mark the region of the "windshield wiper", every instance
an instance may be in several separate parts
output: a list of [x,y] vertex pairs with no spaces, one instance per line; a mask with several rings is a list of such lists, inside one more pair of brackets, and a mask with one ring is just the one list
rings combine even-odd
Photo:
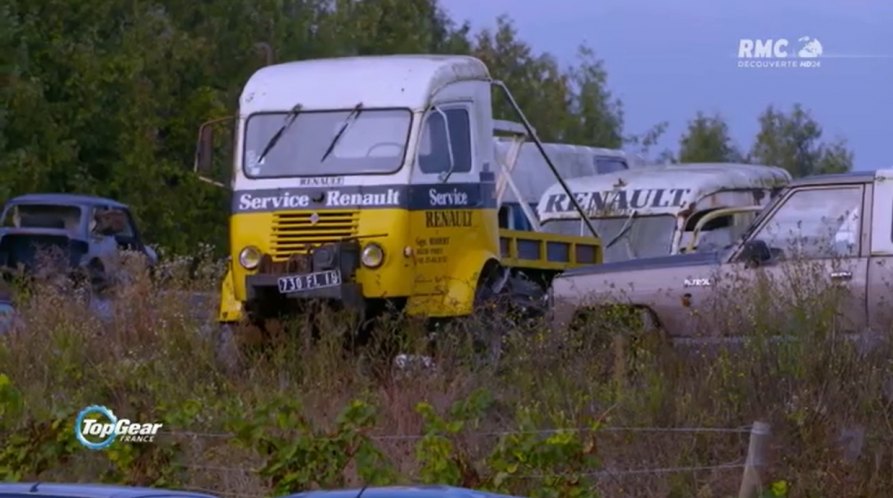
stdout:
[[320,160],[321,164],[330,155],[337,143],[349,127],[361,113],[363,104],[359,102],[347,117]]
[[605,246],[606,249],[612,246],[631,228],[632,221],[638,212],[634,209],[630,214],[625,223],[614,237]]
[[257,161],[257,164],[261,164],[266,156],[270,151],[278,142],[288,128],[289,128],[299,115],[302,108],[302,104],[298,103],[291,110],[284,123],[270,139],[265,146]]

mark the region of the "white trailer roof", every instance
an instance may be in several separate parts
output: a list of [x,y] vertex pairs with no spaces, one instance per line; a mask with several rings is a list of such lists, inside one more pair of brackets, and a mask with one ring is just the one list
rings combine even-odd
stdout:
[[[600,157],[627,160],[626,154],[619,150],[555,143],[543,143],[543,147],[563,179],[585,177],[598,174],[596,158]],[[522,145],[518,159],[511,176],[521,195],[527,203],[536,203],[547,189],[557,180],[534,142],[527,142]],[[504,163],[511,147],[511,141],[495,138],[497,160]],[[511,189],[506,189],[502,202],[519,202]]]
[[[706,196],[720,191],[737,190],[768,189],[782,187],[791,181],[791,175],[784,169],[771,166],[729,163],[698,163],[661,165],[606,174],[570,179],[565,182],[583,209],[588,211],[591,216],[623,216],[635,209],[640,215],[675,214]],[[554,182],[545,192],[540,200],[537,211],[541,221],[557,219],[579,219],[579,215],[560,184]]]
[[240,111],[243,115],[267,111],[287,111],[300,102],[305,110],[320,109],[341,109],[352,108],[361,100],[365,107],[406,107],[418,110],[426,105],[431,94],[444,85],[459,81],[475,80],[488,81],[490,77],[487,67],[479,59],[468,56],[438,55],[382,55],[319,59],[282,63],[264,67],[253,74],[245,85],[240,98]]

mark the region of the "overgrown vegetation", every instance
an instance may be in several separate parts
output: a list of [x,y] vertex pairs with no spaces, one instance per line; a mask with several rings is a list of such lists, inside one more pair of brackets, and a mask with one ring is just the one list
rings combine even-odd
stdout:
[[[738,348],[697,350],[671,347],[640,330],[623,328],[616,316],[593,316],[582,329],[550,331],[543,324],[510,333],[508,350],[498,368],[470,361],[469,345],[460,332],[445,335],[434,358],[435,367],[396,369],[373,348],[349,355],[343,348],[344,336],[354,330],[342,315],[320,314],[323,338],[313,341],[302,321],[286,325],[285,333],[262,354],[244,358],[240,365],[226,364],[201,312],[213,312],[213,300],[202,307],[183,293],[212,288],[220,270],[205,262],[206,280],[186,279],[184,268],[169,264],[162,282],[151,283],[146,275],[118,288],[110,313],[98,314],[86,298],[58,284],[37,284],[18,298],[22,319],[0,341],[0,479],[91,480],[207,489],[229,496],[258,496],[318,487],[415,482],[454,484],[538,497],[603,496],[735,496],[742,475],[739,466],[697,469],[744,461],[748,439],[746,426],[761,419],[772,426],[770,461],[763,477],[768,496],[848,496],[883,497],[893,486],[891,355],[885,346],[866,351],[836,336],[836,313],[842,298],[805,271],[790,283],[761,281],[727,286],[737,296],[722,315],[729,320],[717,331],[746,333],[750,340]],[[108,450],[93,452],[77,444],[72,428],[78,411],[91,404],[102,404],[133,421],[165,423],[154,444],[117,442]],[[423,347],[417,322],[399,315],[379,324],[379,337],[403,337],[406,348]],[[840,445],[840,433],[864,428],[863,443]],[[677,430],[685,427],[728,428],[726,432]],[[788,342],[770,342],[774,335],[788,335]]]

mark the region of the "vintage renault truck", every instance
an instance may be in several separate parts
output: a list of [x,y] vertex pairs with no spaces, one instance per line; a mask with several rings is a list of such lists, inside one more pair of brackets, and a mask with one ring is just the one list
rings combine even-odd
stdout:
[[672,338],[708,337],[727,327],[734,304],[757,282],[773,282],[788,290],[765,301],[769,308],[806,289],[798,287],[801,278],[811,278],[828,289],[840,291],[836,321],[842,333],[889,332],[893,311],[889,303],[893,273],[893,169],[809,177],[793,181],[770,205],[764,208],[739,240],[730,247],[716,251],[623,261],[569,270],[553,280],[550,292],[553,326],[565,327],[598,308],[617,306],[630,309]]
[[[224,171],[219,158],[218,125],[227,119],[209,121],[200,128],[195,170],[205,181],[232,190],[229,267],[222,283],[218,323],[257,326],[305,303],[325,300],[370,313],[386,308],[404,310],[408,315],[436,318],[462,317],[493,296],[506,296],[520,306],[543,307],[549,279],[560,271],[601,262],[600,244],[593,231],[581,236],[553,234],[508,223],[512,216],[500,216],[500,205],[514,200],[524,216],[536,216],[523,201],[530,197],[513,183],[510,173],[525,144],[543,156],[536,187],[544,189],[556,181],[562,185],[561,167],[549,158],[556,144],[543,144],[504,84],[491,78],[487,67],[477,58],[465,56],[395,55],[310,60],[270,65],[253,74],[243,88],[233,131],[233,158]],[[494,93],[514,108],[518,121],[495,120],[491,103]],[[590,171],[619,165],[596,164],[598,150],[576,150],[592,162]],[[229,179],[214,177],[222,169]]]

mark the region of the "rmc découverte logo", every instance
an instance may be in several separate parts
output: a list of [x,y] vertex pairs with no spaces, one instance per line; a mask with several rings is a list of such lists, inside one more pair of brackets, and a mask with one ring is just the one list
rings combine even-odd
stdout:
[[786,38],[770,39],[757,39],[743,38],[739,40],[738,51],[737,55],[739,68],[821,68],[821,61],[816,60],[823,55],[823,46],[818,39],[807,36],[803,36],[798,39],[799,48],[791,51],[791,44]]

